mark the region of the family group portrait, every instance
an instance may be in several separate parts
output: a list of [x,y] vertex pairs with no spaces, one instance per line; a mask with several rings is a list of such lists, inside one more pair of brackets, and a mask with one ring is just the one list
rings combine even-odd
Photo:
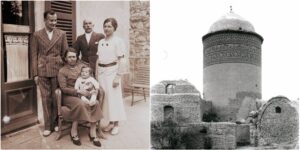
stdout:
[[149,148],[150,135],[149,118],[149,98],[150,24],[150,1],[1,1],[1,145],[2,149],[58,149],[73,148],[80,149],[103,148]]

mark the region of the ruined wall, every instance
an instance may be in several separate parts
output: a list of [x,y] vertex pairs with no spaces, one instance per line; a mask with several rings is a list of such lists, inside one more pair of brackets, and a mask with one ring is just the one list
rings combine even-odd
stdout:
[[160,94],[167,94],[166,89],[168,85],[174,85],[172,92],[173,93],[199,93],[200,96],[200,92],[196,89],[194,85],[185,80],[165,80],[155,85],[151,88],[151,93]]
[[200,92],[191,84],[187,81],[181,80],[174,80],[172,81],[162,81],[151,88],[151,121],[164,121],[166,118],[166,106],[172,113],[167,117],[173,117],[173,121],[180,125],[200,123],[202,120],[201,101]]
[[250,143],[250,125],[248,124],[237,124],[236,127],[236,139],[237,145],[242,145],[240,146],[246,145],[250,145],[251,141]]
[[259,145],[266,145],[276,143],[278,144],[288,142],[292,142],[298,139],[299,120],[298,115],[298,102],[293,102],[284,97],[275,97],[268,101],[263,107],[259,114],[258,119],[258,135]]
[[211,139],[212,149],[232,149],[236,148],[236,124],[227,122],[221,122],[217,123],[210,123],[209,127],[208,134]]
[[167,106],[171,106],[174,110],[174,121],[181,125],[197,123],[200,123],[202,120],[202,114],[200,108],[200,98],[198,94],[180,94],[170,95],[164,94],[161,94],[157,95],[151,95],[151,121],[164,121],[164,108]]
[[[152,148],[160,149],[164,148],[181,149],[236,149],[236,124],[232,123],[223,122],[215,123],[202,123],[185,126],[162,126],[165,124],[160,124],[161,126],[154,125],[155,123],[151,121],[151,142]],[[155,128],[157,130],[152,130]]]

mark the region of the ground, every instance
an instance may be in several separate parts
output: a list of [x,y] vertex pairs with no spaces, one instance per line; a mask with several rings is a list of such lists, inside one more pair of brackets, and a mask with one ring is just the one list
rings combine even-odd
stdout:
[[[149,149],[150,145],[150,141],[149,106],[150,102],[148,97],[146,102],[144,101],[140,101],[131,106],[131,96],[125,98],[125,107],[127,118],[127,120],[120,122],[120,131],[118,135],[111,135],[106,132],[107,140],[101,139],[102,148],[115,149],[125,148],[128,149]],[[61,139],[57,141],[55,140],[57,133],[53,133],[48,137],[42,137],[43,127],[41,124],[38,124],[33,126],[7,135],[1,136],[1,149],[65,149],[87,149],[100,148],[93,145],[89,140],[88,135],[89,131],[87,128],[81,127],[79,130],[79,137],[80,135],[82,146],[77,146],[72,143],[69,134],[68,136],[69,131],[67,131]],[[139,99],[142,97],[136,97]]]

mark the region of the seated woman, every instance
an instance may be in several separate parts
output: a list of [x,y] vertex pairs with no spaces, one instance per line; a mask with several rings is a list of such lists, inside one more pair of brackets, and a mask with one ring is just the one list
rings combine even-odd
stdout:
[[65,66],[60,69],[58,75],[58,80],[60,87],[62,91],[62,101],[63,105],[68,107],[69,110],[62,111],[63,117],[67,120],[72,121],[72,127],[70,135],[72,142],[76,145],[81,145],[80,139],[79,139],[77,130],[78,126],[78,122],[90,122],[90,130],[89,137],[93,144],[100,147],[101,145],[100,141],[96,133],[96,122],[102,118],[102,113],[100,104],[97,100],[90,104],[85,101],[82,101],[77,95],[87,96],[85,97],[91,96],[91,93],[85,90],[76,90],[74,87],[76,80],[80,74],[82,66],[87,66],[79,61],[78,60],[77,53],[75,49],[71,48],[68,48],[65,53],[64,58],[65,62]]

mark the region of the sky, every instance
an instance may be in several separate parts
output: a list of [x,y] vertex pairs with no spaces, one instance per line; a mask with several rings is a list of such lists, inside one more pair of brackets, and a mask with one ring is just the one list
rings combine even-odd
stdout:
[[204,0],[151,0],[151,13],[150,11],[151,21],[150,36],[151,54],[150,58],[151,62],[151,87],[163,80],[171,80],[186,79],[195,86],[202,94],[203,90],[203,53],[202,36],[208,33],[209,28],[212,24],[230,11],[230,5],[234,12],[253,24],[256,33],[260,34],[264,39],[262,46],[262,99],[267,100],[279,95],[285,96],[292,100],[296,100],[300,98],[300,7],[300,0]]

